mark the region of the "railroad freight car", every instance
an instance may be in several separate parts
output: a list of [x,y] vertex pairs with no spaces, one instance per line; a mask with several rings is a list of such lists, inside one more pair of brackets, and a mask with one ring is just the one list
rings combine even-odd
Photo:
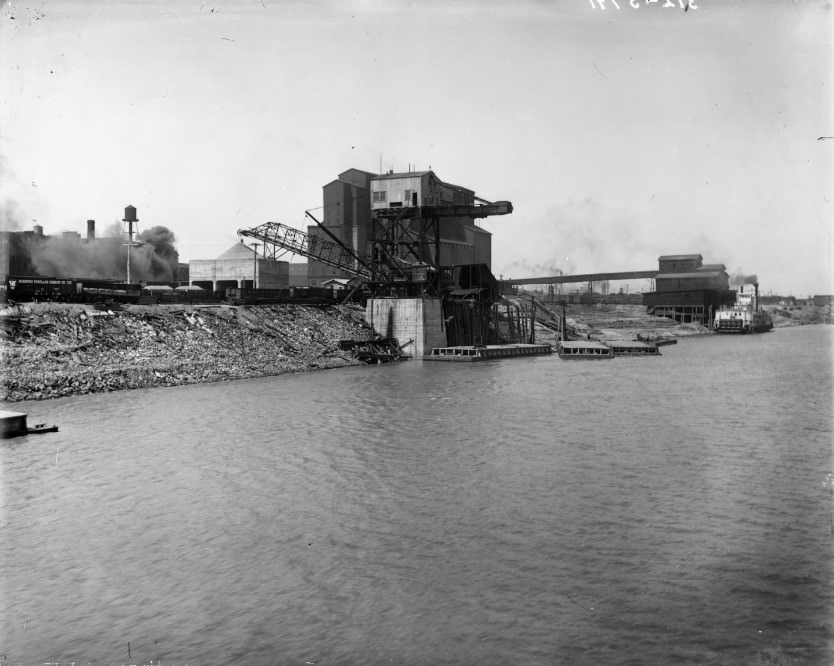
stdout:
[[267,289],[235,288],[227,288],[225,297],[228,302],[234,304],[244,304],[248,305],[282,303],[311,304],[331,304],[344,297],[340,292],[326,287],[289,287],[291,288]]
[[141,285],[104,280],[60,278],[37,276],[7,276],[4,287],[4,300],[18,302],[73,302],[86,303],[107,302],[138,303],[141,292]]

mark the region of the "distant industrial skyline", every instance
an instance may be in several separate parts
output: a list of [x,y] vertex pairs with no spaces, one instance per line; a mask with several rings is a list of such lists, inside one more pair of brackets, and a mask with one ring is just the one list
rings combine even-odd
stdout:
[[0,126],[0,223],[4,229],[43,225],[48,233],[81,229],[93,217],[105,229],[132,203],[139,209],[140,230],[161,225],[173,231],[182,261],[216,256],[236,240],[235,230],[271,220],[305,229],[304,210],[321,207],[322,187],[344,170],[433,169],[441,179],[468,187],[487,200],[512,200],[515,213],[479,223],[493,234],[493,273],[509,277],[651,269],[660,255],[694,252],[726,265],[729,274],[757,273],[764,290],[800,296],[832,292],[832,219],[834,142],[831,113],[831,4],[825,1],[697,2],[686,10],[645,2],[407,2],[147,2],[109,4],[80,0],[71,2],[3,3]]

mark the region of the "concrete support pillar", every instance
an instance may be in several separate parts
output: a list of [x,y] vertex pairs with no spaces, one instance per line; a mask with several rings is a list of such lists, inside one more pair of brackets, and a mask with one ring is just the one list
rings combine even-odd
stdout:
[[446,335],[443,326],[441,300],[437,298],[391,299],[379,298],[369,300],[366,307],[366,321],[372,324],[375,333],[384,337],[397,338],[401,346],[410,340],[414,343],[403,350],[405,354],[419,357],[430,354],[432,348],[446,346]]

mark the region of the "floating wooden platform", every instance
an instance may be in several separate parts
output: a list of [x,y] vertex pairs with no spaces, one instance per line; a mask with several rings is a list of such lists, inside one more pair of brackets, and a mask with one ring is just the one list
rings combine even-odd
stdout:
[[432,348],[431,354],[423,356],[422,360],[435,361],[443,361],[466,362],[482,361],[513,357],[535,355],[543,355],[552,353],[552,346],[548,344],[511,344],[508,345],[466,346],[438,347]]
[[611,348],[604,344],[596,341],[564,341],[559,343],[558,355],[563,359],[610,359],[614,357]]
[[611,341],[606,343],[612,350],[614,356],[656,356],[661,354],[656,344],[652,344],[642,341]]
[[562,359],[608,359],[618,356],[657,356],[661,354],[656,345],[640,341],[627,341],[617,340],[604,343],[590,340],[586,341],[564,341],[559,343],[558,354]]
[[58,431],[57,425],[38,424],[33,426],[27,426],[27,415],[23,413],[8,411],[0,411],[0,438],[9,438],[19,436]]

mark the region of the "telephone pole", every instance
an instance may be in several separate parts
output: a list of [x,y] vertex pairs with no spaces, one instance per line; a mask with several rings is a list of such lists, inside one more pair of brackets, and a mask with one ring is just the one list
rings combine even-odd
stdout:
[[253,289],[257,289],[257,257],[258,259],[257,251],[258,247],[262,244],[258,243],[251,243],[254,250],[253,278]]

